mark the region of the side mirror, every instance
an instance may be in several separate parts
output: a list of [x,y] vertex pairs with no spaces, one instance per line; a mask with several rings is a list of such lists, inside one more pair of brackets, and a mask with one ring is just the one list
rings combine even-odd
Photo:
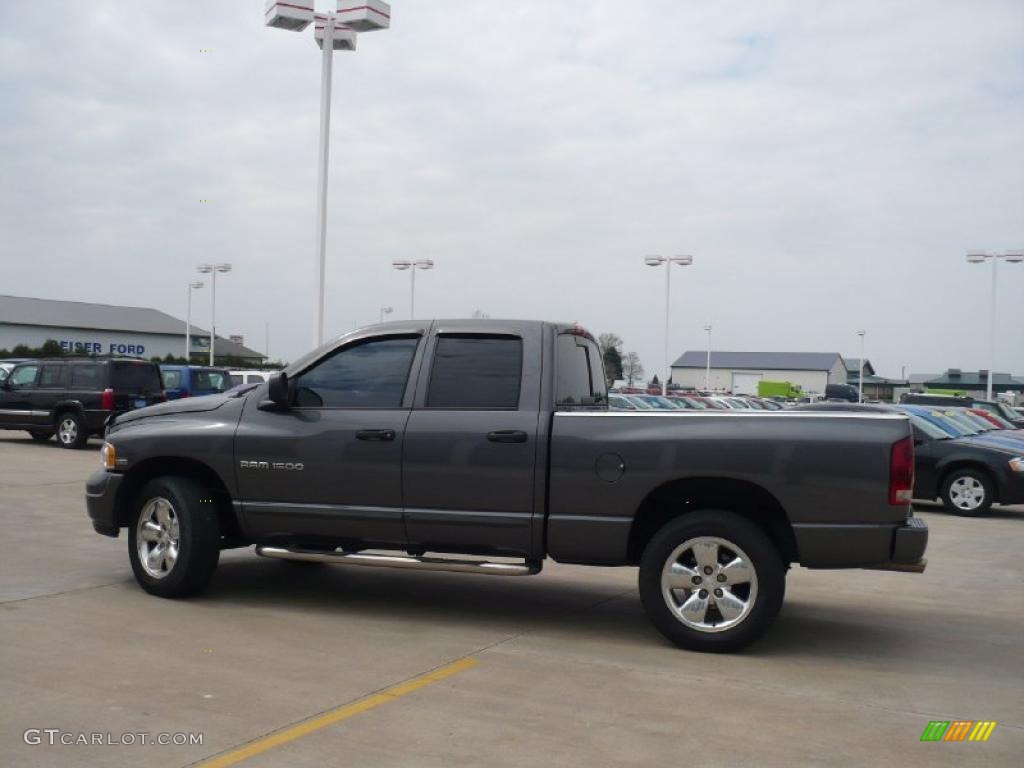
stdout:
[[268,397],[271,403],[280,408],[287,408],[289,405],[289,383],[287,375],[283,372],[273,374],[269,379],[268,392]]

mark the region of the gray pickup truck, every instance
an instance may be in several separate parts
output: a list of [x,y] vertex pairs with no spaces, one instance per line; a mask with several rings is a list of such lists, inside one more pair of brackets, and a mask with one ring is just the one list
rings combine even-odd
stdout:
[[509,575],[537,574],[546,557],[563,563],[639,567],[639,596],[653,624],[677,646],[699,650],[734,650],[762,635],[782,606],[787,566],[923,571],[928,527],[912,515],[913,447],[908,419],[891,413],[721,411],[609,412],[600,351],[589,333],[576,326],[532,321],[442,320],[380,324],[352,332],[311,353],[256,388],[156,405],[111,418],[102,452],[104,467],[87,481],[87,506],[95,531],[112,537],[127,527],[131,565],[140,585],[154,595],[177,598],[205,588],[224,548],[251,546],[264,558]]

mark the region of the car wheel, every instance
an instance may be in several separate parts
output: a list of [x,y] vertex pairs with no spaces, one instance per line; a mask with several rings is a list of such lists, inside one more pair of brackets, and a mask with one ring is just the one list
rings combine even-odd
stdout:
[[639,585],[641,601],[649,618],[662,634],[679,647],[699,651],[728,652],[744,647],[763,635],[780,609],[785,591],[785,566],[775,546],[765,532],[751,521],[732,512],[707,510],[690,513],[672,520],[656,533],[647,546],[640,562]]
[[942,491],[942,501],[948,512],[963,516],[977,516],[987,514],[994,500],[994,491],[992,483],[988,476],[978,470],[962,469],[951,472],[944,481]]
[[59,444],[64,448],[73,449],[83,448],[87,444],[88,436],[81,417],[75,411],[67,411],[58,415],[56,426],[56,432]]
[[29,433],[32,438],[39,441],[48,441],[55,433],[51,430],[29,430]]
[[214,494],[199,483],[186,477],[160,477],[149,482],[138,496],[135,514],[129,529],[129,555],[134,575],[144,590],[155,595],[168,598],[188,596],[202,591],[208,584],[218,563],[220,547],[220,529]]

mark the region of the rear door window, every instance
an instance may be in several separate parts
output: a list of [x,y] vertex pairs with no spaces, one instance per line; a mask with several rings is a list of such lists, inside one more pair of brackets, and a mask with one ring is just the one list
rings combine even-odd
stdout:
[[84,363],[80,364],[76,364],[71,367],[71,388],[81,390],[92,390],[99,389],[100,377],[99,365]]
[[162,390],[163,386],[158,367],[154,364],[150,363],[122,362],[112,362],[111,367],[111,386],[115,391],[140,392],[153,392]]
[[566,333],[558,336],[556,340],[556,406],[587,406],[604,405],[607,401],[606,384],[600,351],[596,345],[584,336]]
[[218,392],[226,391],[231,386],[229,374],[221,371],[200,370],[198,371],[193,371],[193,389],[200,390],[212,390]]
[[470,335],[442,335],[437,338],[426,401],[426,408],[518,409],[522,373],[522,340],[516,336]]
[[66,382],[66,366],[61,364],[48,364],[42,366],[39,378],[39,387],[49,389],[58,389],[64,387]]
[[164,389],[176,389],[181,388],[182,372],[179,370],[162,370],[161,373]]

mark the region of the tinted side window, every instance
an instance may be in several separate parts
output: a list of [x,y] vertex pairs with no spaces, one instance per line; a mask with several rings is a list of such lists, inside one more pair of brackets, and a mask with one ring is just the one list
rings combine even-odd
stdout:
[[162,370],[161,373],[162,382],[165,389],[179,389],[182,385],[182,372],[179,370]]
[[10,376],[10,386],[16,388],[26,388],[32,386],[34,383],[38,369],[38,365],[24,365],[14,369]]
[[605,404],[607,400],[604,371],[598,347],[592,342],[580,336],[569,334],[562,334],[556,338],[556,405],[566,406],[579,405],[591,406]]
[[413,358],[419,341],[419,337],[399,337],[373,340],[343,349],[295,379],[295,402],[298,407],[335,407],[396,408],[401,406]]
[[[243,376],[238,374],[229,374],[230,381],[232,386],[236,386],[243,383]],[[167,380],[166,375],[165,377],[165,383]]]
[[437,338],[426,403],[428,408],[465,408],[514,409],[518,407],[522,370],[522,340],[516,337],[472,335],[448,335]]
[[197,390],[214,390],[219,392],[224,391],[231,386],[229,376],[223,372],[217,371],[193,371],[193,388]]
[[40,373],[38,387],[43,388],[56,389],[65,386],[66,379],[65,375],[66,371],[66,366],[58,364],[52,365],[43,365]]
[[116,391],[153,392],[163,390],[163,385],[157,365],[152,363],[115,362],[110,364],[112,369],[111,378],[111,385]]
[[261,383],[267,380],[263,375],[259,374],[247,374],[247,383]]
[[100,376],[99,366],[92,364],[76,364],[71,367],[71,387],[75,389],[91,390],[100,388],[99,384]]

